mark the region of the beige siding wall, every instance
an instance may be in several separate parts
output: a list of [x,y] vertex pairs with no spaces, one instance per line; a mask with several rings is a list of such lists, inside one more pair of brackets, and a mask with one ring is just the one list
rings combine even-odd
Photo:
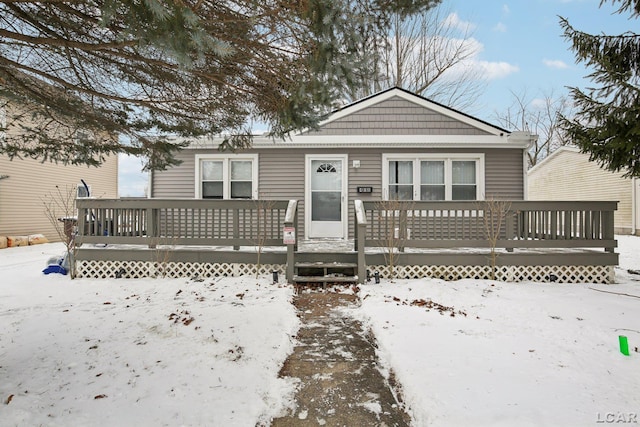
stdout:
[[[505,198],[516,200],[523,200],[523,155],[520,149],[449,150],[443,149],[420,150],[412,149],[363,149],[280,149],[250,150],[251,153],[258,153],[259,171],[259,193],[261,197],[275,199],[297,199],[299,203],[299,216],[303,221],[305,210],[305,155],[340,154],[348,154],[348,186],[349,232],[352,236],[353,199],[380,200],[382,195],[382,153],[485,153],[485,197]],[[193,198],[196,183],[194,158],[196,154],[218,154],[218,150],[184,150],[180,155],[181,165],[162,172],[154,172],[152,183],[152,198]],[[357,194],[357,186],[373,186],[373,194]],[[360,167],[355,169],[352,165],[352,160],[360,160]]]
[[432,110],[423,107],[399,97],[395,97],[376,104],[367,108],[326,124],[318,131],[310,133],[316,135],[447,135],[486,135],[487,133],[483,131]]
[[18,159],[10,160],[5,156],[0,156],[0,175],[8,175],[8,178],[0,180],[0,236],[43,234],[51,241],[55,241],[59,239],[54,227],[46,217],[43,200],[57,191],[56,185],[64,192],[68,188],[74,188],[84,179],[90,187],[92,197],[111,198],[116,198],[118,185],[118,167],[117,156],[110,157],[101,168],[81,166],[68,166],[52,163],[44,163],[31,159]]
[[597,164],[589,161],[589,155],[564,149],[531,170],[528,175],[528,199],[533,200],[596,200],[619,201],[618,208],[615,214],[615,225],[617,233],[629,233],[632,226],[632,183],[631,179],[622,178],[622,173],[613,173],[600,168]]

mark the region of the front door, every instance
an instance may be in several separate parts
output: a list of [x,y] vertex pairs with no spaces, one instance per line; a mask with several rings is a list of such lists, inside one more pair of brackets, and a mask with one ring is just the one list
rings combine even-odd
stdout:
[[308,155],[306,163],[307,178],[306,183],[306,214],[307,238],[344,238],[346,234],[346,189],[347,155],[328,156],[314,155]]

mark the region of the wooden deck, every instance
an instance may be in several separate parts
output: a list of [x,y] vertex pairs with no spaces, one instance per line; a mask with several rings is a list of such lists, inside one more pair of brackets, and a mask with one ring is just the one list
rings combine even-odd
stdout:
[[[166,272],[170,264],[178,264],[184,276],[192,269],[203,274],[236,274],[238,264],[242,275],[254,271],[280,270],[290,282],[298,280],[299,273],[313,263],[356,265],[353,274],[322,270],[322,277],[347,277],[362,283],[377,270],[382,276],[409,277],[429,276],[449,279],[467,277],[537,278],[572,277],[577,281],[587,272],[586,281],[612,281],[613,267],[618,264],[617,244],[613,232],[613,217],[617,202],[549,202],[505,201],[497,207],[488,202],[354,202],[353,237],[346,240],[301,240],[297,201],[265,200],[224,201],[220,200],[120,200],[82,199],[77,202],[79,212],[76,259],[80,269],[100,271],[99,276],[108,277],[113,270],[132,269],[133,262],[137,271],[147,271],[139,265],[163,265]],[[296,229],[296,242],[284,243],[282,230],[286,227]],[[224,265],[219,273],[213,267],[203,270],[202,265]],[[99,264],[111,263],[107,270],[95,267]]]

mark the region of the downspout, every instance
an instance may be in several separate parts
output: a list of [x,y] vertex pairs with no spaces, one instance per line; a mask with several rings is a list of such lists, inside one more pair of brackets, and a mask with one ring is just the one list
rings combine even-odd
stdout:
[[637,186],[637,178],[633,177],[631,181],[632,183],[632,213],[631,234],[638,235],[637,228],[637,214],[638,216],[637,207],[637,201],[638,203],[637,197],[638,197],[636,188]]
[[149,199],[153,198],[153,185],[152,187],[153,179],[153,172],[151,169],[148,173],[147,196]]
[[512,148],[523,147],[523,154],[522,152],[523,159],[522,169],[523,177],[523,200],[528,200],[528,174],[527,176],[528,164],[527,153],[528,151],[538,139],[538,135],[532,134],[530,132],[520,131],[515,131],[508,135],[508,142],[515,146]]
[[532,134],[529,133],[528,137],[528,141],[523,151],[523,200],[528,200],[528,157],[528,153],[529,149],[533,146],[538,139],[538,135]]

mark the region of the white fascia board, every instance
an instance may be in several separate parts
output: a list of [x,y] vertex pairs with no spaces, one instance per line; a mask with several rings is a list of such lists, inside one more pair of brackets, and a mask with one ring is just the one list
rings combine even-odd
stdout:
[[258,148],[271,148],[316,147],[320,146],[327,147],[378,147],[383,146],[391,148],[398,147],[414,147],[418,146],[429,147],[460,148],[471,147],[486,147],[525,148],[529,145],[526,140],[516,141],[510,140],[507,136],[477,135],[472,136],[448,135],[329,135],[304,135],[302,136],[293,136],[289,139],[284,141],[262,140],[258,139],[254,140],[253,147]]
[[[375,147],[401,148],[406,147],[435,148],[526,148],[530,145],[529,140],[523,139],[516,140],[510,139],[506,136],[477,135],[471,136],[447,135],[309,135],[292,136],[285,140],[274,140],[269,138],[257,137],[253,140],[252,148],[269,149],[304,148],[315,148],[319,147],[332,148],[352,148]],[[216,149],[221,141],[209,139],[200,143],[191,144],[188,148],[193,149]]]
[[505,133],[505,132],[490,125],[474,118],[430,101],[419,96],[413,95],[402,90],[395,88],[357,102],[334,113],[327,119],[319,123],[319,128],[334,121],[350,115],[379,103],[395,97],[399,97],[420,106],[431,110],[466,124],[494,135],[500,135]]

